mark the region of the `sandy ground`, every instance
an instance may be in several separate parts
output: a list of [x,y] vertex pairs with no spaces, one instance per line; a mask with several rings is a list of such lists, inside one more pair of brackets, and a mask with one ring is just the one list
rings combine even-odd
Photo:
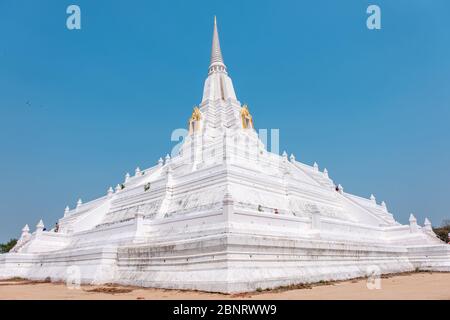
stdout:
[[450,299],[450,273],[413,273],[382,277],[381,282],[381,289],[368,290],[367,285],[367,280],[363,279],[345,281],[326,284],[320,284],[309,287],[297,289],[278,289],[269,291],[257,292],[235,295],[228,295],[191,291],[170,290],[114,286],[82,286],[78,289],[70,289],[63,283],[42,283],[23,280],[6,280],[0,281],[0,299],[47,299],[58,300],[77,299],[81,300],[122,299],[205,299],[278,299],[286,300],[299,299],[423,299]]

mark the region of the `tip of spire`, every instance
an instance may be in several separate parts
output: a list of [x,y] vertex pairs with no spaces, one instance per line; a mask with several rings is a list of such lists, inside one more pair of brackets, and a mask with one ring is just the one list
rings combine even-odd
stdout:
[[210,72],[213,71],[223,71],[225,68],[221,51],[219,38],[217,24],[217,19],[215,15],[214,18],[214,24],[213,35],[212,46],[211,55],[210,68]]

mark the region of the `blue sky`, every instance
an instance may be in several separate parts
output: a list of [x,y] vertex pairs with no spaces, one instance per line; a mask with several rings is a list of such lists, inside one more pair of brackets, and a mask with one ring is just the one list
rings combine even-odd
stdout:
[[[213,16],[217,14],[223,55],[240,101],[248,103],[257,128],[280,128],[280,148],[296,154],[297,160],[311,164],[316,160],[321,168],[327,167],[332,178],[349,192],[368,197],[373,192],[379,201],[385,200],[399,222],[406,223],[410,212],[414,212],[420,223],[428,216],[435,226],[450,215],[448,200],[450,193],[450,125],[450,30],[448,19],[450,4],[447,0],[345,1],[174,1],[0,0],[0,242],[19,235],[24,224],[29,223],[32,230],[41,217],[50,228],[62,214],[67,204],[73,207],[80,196],[86,201],[103,195],[109,186],[122,181],[126,171],[152,166],[174,146],[169,137],[173,129],[184,127],[194,105],[200,102],[209,61]],[[82,13],[82,31],[69,31],[66,27],[66,7],[71,4],[80,5]],[[369,4],[380,5],[382,13],[382,29],[374,32],[366,28],[366,9]]]

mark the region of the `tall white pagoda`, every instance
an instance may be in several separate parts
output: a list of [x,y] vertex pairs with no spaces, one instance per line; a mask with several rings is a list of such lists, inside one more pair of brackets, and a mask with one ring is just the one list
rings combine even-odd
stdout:
[[211,58],[201,102],[193,111],[188,123],[189,134],[176,155],[161,157],[153,167],[146,169],[136,168],[134,175],[128,175],[114,188],[109,188],[105,196],[89,202],[79,200],[75,208],[67,207],[57,229],[46,231],[42,219],[32,234],[26,225],[19,241],[10,253],[0,255],[0,278],[19,277],[68,281],[75,278],[83,283],[114,283],[149,287],[191,289],[229,293],[326,280],[348,279],[367,275],[375,270],[382,274],[418,270],[450,271],[450,246],[440,241],[434,233],[428,220],[422,228],[411,214],[409,225],[402,225],[395,221],[384,202],[378,203],[373,195],[368,199],[346,193],[341,185],[335,186],[325,168],[322,172],[317,164],[311,166],[298,162],[294,156],[280,155],[268,151],[257,135],[249,108],[238,101],[221,52],[216,21],[214,23]]

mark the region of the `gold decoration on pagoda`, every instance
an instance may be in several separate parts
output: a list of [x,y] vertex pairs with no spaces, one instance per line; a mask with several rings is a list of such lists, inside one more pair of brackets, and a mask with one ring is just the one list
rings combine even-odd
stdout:
[[202,117],[202,116],[201,112],[197,106],[194,106],[194,108],[191,116],[188,122],[189,122],[189,134],[191,134],[195,132],[199,129],[200,125],[200,121]]
[[253,123],[252,117],[248,109],[248,105],[244,104],[241,109],[241,114],[242,126],[244,129],[253,128],[254,128]]

